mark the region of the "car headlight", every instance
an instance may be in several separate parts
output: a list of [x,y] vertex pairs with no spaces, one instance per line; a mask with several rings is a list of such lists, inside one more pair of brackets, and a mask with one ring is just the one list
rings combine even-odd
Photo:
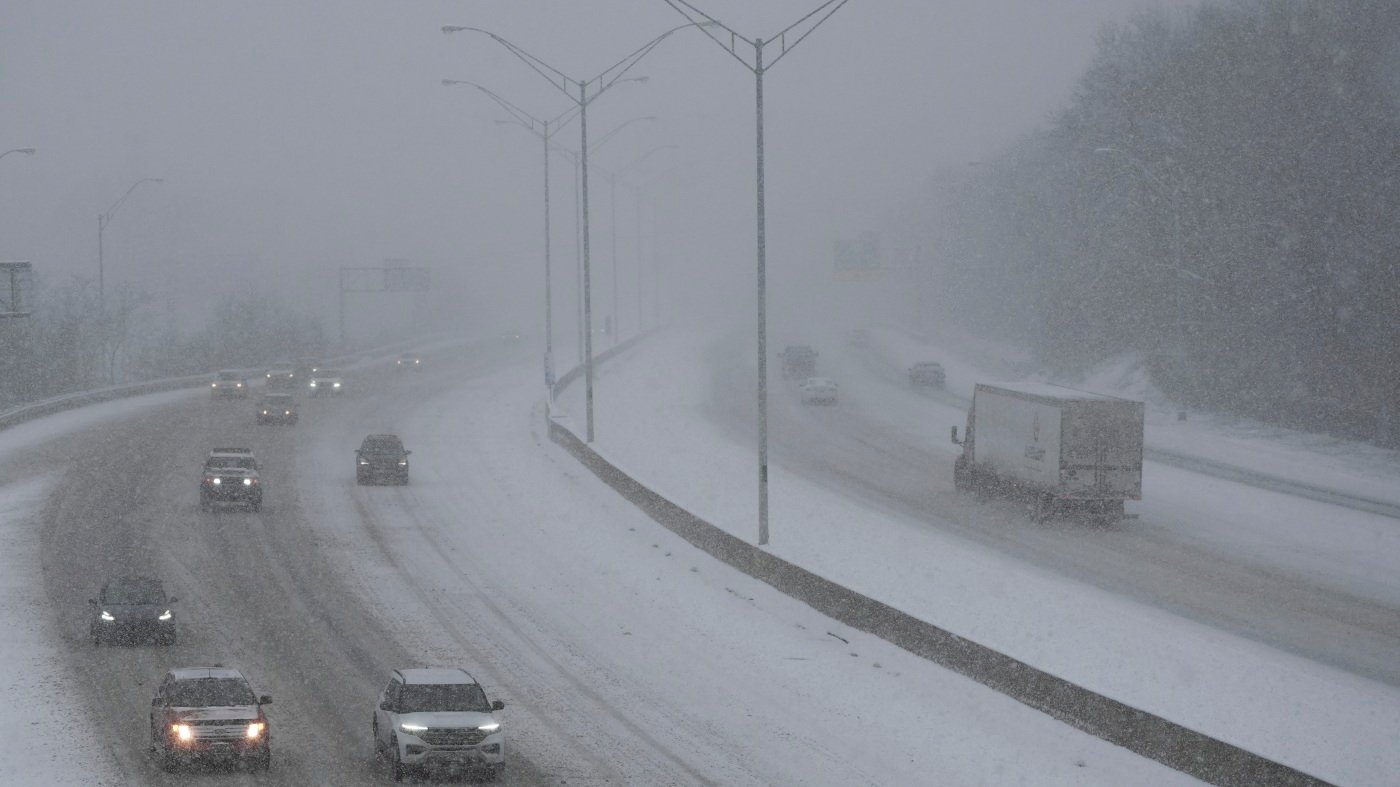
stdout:
[[262,736],[263,732],[265,731],[266,725],[264,722],[251,722],[246,729],[246,738],[251,739],[256,739]]
[[309,386],[313,388],[317,387],[317,383],[315,381],[311,381],[313,382],[310,382]]
[[499,730],[501,726],[499,722],[492,722],[487,724],[482,725],[477,728],[480,732],[487,733],[493,733]]
[[290,410],[288,410],[284,412],[284,415],[289,416],[292,414]]
[[243,385],[240,381],[240,383],[236,383],[236,387],[239,388],[243,387]]
[[173,616],[171,610],[168,609],[158,616],[158,620],[163,621],[170,620]]
[[333,383],[333,387],[335,388],[339,388],[341,387],[341,383],[340,383],[336,382],[338,383]]
[[189,724],[174,724],[171,729],[176,738],[183,742],[188,742],[193,740],[193,732]]
[[429,728],[424,725],[406,723],[402,723],[399,725],[400,731],[415,735],[425,731]]
[[359,465],[364,466],[365,466],[369,465],[369,461],[365,459],[360,459],[358,463]]
[[244,486],[251,486],[253,483],[253,479],[249,478],[244,478],[242,482]]
[[269,411],[267,410],[263,410],[262,413],[264,415],[269,415]]
[[408,464],[407,460],[400,460],[397,464],[402,467],[407,466]]
[[211,388],[213,388],[217,389],[218,385],[217,383],[211,383]]
[[100,613],[100,618],[104,621],[110,622],[115,620],[114,616],[108,611],[104,610]]
[[214,485],[222,485],[222,479],[218,477],[214,477],[211,482]]

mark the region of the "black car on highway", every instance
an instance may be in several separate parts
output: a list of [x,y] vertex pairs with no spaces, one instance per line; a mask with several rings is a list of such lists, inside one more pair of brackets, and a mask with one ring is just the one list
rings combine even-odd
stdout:
[[260,511],[262,502],[262,487],[256,460],[249,448],[223,447],[211,450],[204,464],[200,488],[200,505],[203,510],[208,510],[218,503],[233,503],[243,505],[254,511]]
[[405,449],[400,438],[393,434],[372,434],[365,437],[356,453],[356,480],[359,485],[390,483],[405,485],[409,479],[409,468],[408,457],[411,452]]
[[93,616],[90,627],[90,635],[94,645],[118,643],[134,644],[153,640],[159,644],[174,645],[177,637],[175,619],[172,606],[177,600],[166,595],[162,582],[158,578],[132,576],[112,579],[101,590],[97,598],[89,600]]

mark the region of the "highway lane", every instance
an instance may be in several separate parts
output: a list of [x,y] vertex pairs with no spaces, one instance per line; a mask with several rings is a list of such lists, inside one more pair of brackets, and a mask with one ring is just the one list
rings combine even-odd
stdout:
[[[302,508],[296,456],[330,408],[353,404],[367,410],[407,411],[443,385],[524,360],[520,348],[494,343],[435,353],[436,369],[418,375],[419,386],[398,386],[387,364],[352,374],[357,393],[343,401],[305,401],[300,426],[255,426],[251,401],[212,401],[200,397],[53,442],[25,457],[26,472],[59,471],[61,482],[43,510],[44,587],[59,618],[70,669],[97,728],[108,733],[110,749],[124,779],[131,783],[175,784],[186,777],[162,773],[147,753],[147,713],[154,685],[169,666],[220,663],[241,669],[260,693],[272,694],[273,767],[270,776],[236,773],[212,774],[209,783],[372,784],[387,781],[386,769],[374,762],[368,730],[371,707],[391,668],[421,661],[356,594],[346,589],[339,566],[322,549],[309,522],[318,512]],[[174,646],[94,647],[87,638],[89,609],[86,603],[109,575],[150,572],[163,577],[170,591],[179,598],[180,642]],[[213,445],[249,445],[257,451],[266,488],[263,512],[198,511],[197,486],[202,457]],[[533,766],[528,752],[515,747],[506,783],[540,783],[548,779]],[[353,472],[348,454],[344,472]]]
[[[946,450],[946,426],[903,422],[884,411],[879,389],[866,389],[838,373],[844,399],[835,407],[802,407],[793,381],[771,380],[770,417],[771,462],[792,472],[833,487],[875,509],[890,512],[914,526],[934,527],[986,545],[1017,559],[1218,628],[1369,678],[1400,686],[1400,663],[1393,658],[1400,646],[1400,608],[1267,562],[1211,548],[1210,544],[1190,541],[1150,520],[1132,520],[1108,529],[1062,520],[1032,526],[1020,505],[1003,500],[982,504],[951,488],[953,451]],[[728,338],[710,347],[705,361],[713,372],[712,406],[706,409],[717,425],[738,439],[751,438],[753,374],[730,361],[743,352]],[[866,363],[837,348],[824,348],[823,362],[852,376]],[[1240,494],[1271,494],[1240,486]]]

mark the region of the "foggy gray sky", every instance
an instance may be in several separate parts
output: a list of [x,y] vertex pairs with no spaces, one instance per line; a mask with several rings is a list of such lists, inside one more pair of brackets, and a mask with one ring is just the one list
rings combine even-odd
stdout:
[[[181,0],[9,0],[0,39],[0,150],[33,146],[39,153],[0,160],[0,259],[30,259],[49,280],[96,273],[96,219],[139,177],[165,177],[165,185],[144,186],[125,203],[107,231],[107,285],[133,282],[162,295],[208,296],[246,288],[240,273],[256,273],[262,286],[324,305],[333,302],[336,265],[374,265],[392,256],[432,267],[439,283],[492,293],[493,306],[533,307],[540,287],[540,147],[533,135],[493,122],[505,116],[471,88],[443,88],[441,78],[478,80],[538,116],[552,117],[570,102],[501,47],[483,37],[438,32],[445,23],[489,28],[571,75],[591,77],[662,31],[685,21],[660,0],[410,2],[249,0],[192,3]],[[933,170],[990,156],[1065,102],[1102,22],[1127,18],[1136,5],[1117,0],[912,2],[908,0],[853,0],[767,75],[769,251],[778,276],[829,271],[831,242],[872,226],[917,192]],[[622,85],[590,106],[590,135],[595,139],[631,117],[656,114],[658,122],[631,126],[595,155],[599,169],[624,167],[654,146],[675,144],[632,171],[644,185],[646,242],[674,270],[711,271],[719,289],[739,293],[752,289],[753,76],[696,30],[667,40],[631,73],[651,77],[646,85]],[[749,35],[770,35],[817,5],[816,0],[700,0],[695,4]],[[555,157],[557,273],[566,287],[573,259],[571,178],[566,160]],[[607,182],[594,172],[594,263],[610,260]],[[630,293],[634,248],[632,196],[623,191],[618,204],[621,266]],[[557,138],[576,148],[576,123]]]

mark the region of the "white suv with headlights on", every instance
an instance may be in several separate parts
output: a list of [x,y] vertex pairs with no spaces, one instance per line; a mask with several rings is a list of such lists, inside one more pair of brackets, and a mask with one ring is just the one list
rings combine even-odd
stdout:
[[480,684],[466,671],[456,668],[417,668],[395,670],[381,695],[372,723],[376,754],[379,759],[388,761],[395,781],[401,781],[412,770],[439,773],[483,772],[490,779],[498,778],[505,767],[504,730],[492,713],[505,708],[501,700],[489,701]]

